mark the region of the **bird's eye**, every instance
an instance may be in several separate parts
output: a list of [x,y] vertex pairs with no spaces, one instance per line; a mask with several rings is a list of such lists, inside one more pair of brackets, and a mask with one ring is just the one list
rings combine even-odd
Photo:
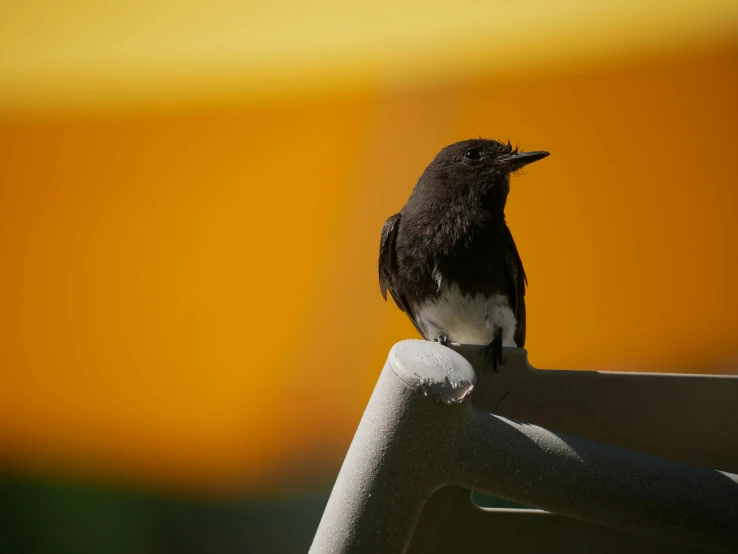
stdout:
[[478,160],[481,156],[480,152],[478,149],[472,148],[467,150],[466,150],[464,154],[464,158],[471,160]]

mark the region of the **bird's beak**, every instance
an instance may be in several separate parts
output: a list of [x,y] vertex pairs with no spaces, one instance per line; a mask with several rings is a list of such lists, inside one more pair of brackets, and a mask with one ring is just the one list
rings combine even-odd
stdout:
[[549,156],[549,153],[544,151],[535,151],[533,152],[523,152],[511,155],[506,158],[505,162],[511,171],[519,169],[529,164]]

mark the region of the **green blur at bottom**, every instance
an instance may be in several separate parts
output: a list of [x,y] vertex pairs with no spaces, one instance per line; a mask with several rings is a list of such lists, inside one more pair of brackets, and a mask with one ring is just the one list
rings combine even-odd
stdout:
[[58,481],[0,478],[0,554],[185,554],[304,553],[308,550],[330,493],[330,485],[308,493],[302,492],[291,495],[280,495],[279,499],[252,499],[248,498],[223,500],[180,498]]
[[[96,486],[64,481],[0,478],[0,554],[185,554],[304,553],[308,550],[328,499],[332,483],[315,490],[280,496],[276,499],[248,498],[222,500],[186,498],[151,494],[110,487]],[[476,504],[483,507],[525,508],[524,506],[476,492],[471,496]]]

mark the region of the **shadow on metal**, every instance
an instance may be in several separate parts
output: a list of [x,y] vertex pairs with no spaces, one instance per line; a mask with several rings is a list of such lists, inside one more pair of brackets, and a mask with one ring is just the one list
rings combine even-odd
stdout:
[[[738,377],[535,370],[528,363],[525,349],[505,349],[508,362],[495,375],[479,346],[453,345],[449,348],[428,341],[403,341],[393,347],[350,447],[313,542],[311,553],[391,553],[562,552],[738,552],[738,475],[738,442],[738,426],[732,424],[738,392]],[[482,509],[471,503],[471,489],[540,509],[536,510]]]

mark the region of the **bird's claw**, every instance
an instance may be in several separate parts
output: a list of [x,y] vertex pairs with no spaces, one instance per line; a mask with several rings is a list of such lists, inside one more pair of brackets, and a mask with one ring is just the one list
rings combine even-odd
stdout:
[[507,362],[507,359],[502,357],[502,333],[499,329],[494,339],[485,349],[485,357],[492,356],[492,368],[494,373],[499,373],[499,367]]
[[449,342],[448,336],[444,335],[438,335],[434,340],[434,342],[438,342],[440,345],[444,346],[448,346]]

